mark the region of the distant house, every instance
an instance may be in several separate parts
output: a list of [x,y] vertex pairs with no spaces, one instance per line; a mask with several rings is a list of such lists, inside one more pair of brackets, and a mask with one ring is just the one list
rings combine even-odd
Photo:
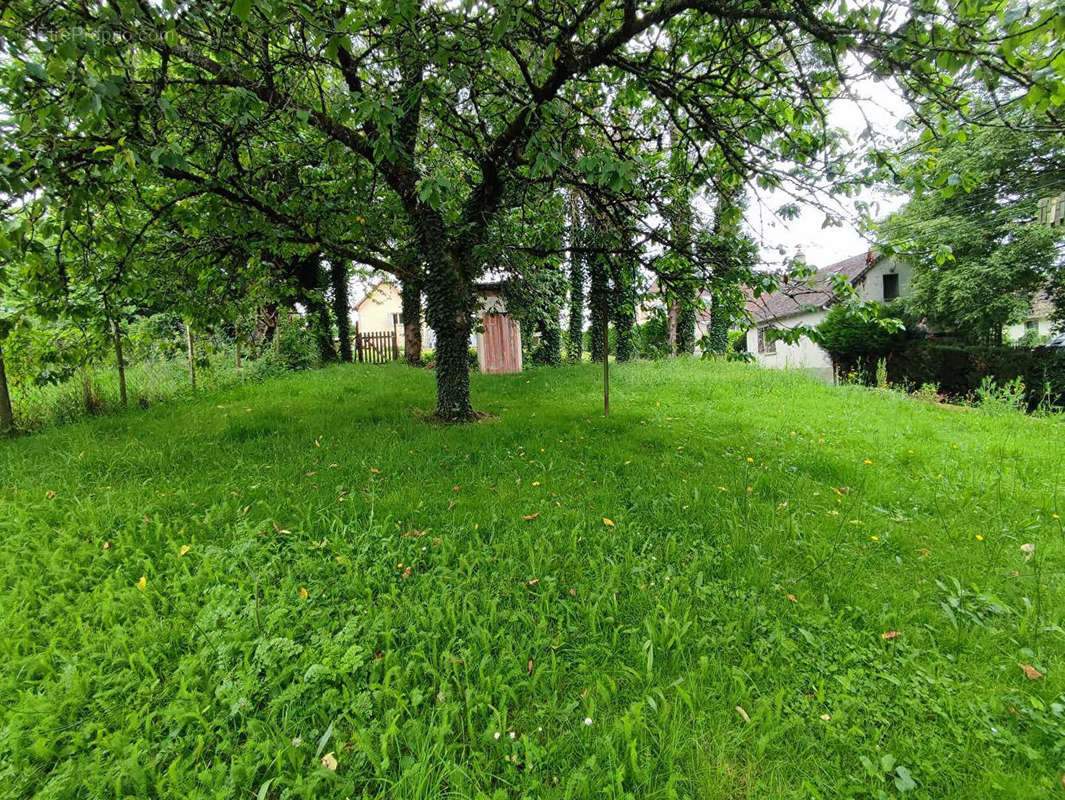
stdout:
[[[365,333],[396,330],[401,347],[403,342],[403,327],[402,298],[399,286],[391,280],[383,279],[371,285],[364,295],[354,304],[352,309],[361,332]],[[422,346],[431,348],[435,346],[435,335],[422,321]]]
[[[747,331],[747,349],[760,365],[778,368],[798,368],[812,370],[826,377],[832,376],[832,361],[827,353],[805,336],[793,344],[771,340],[768,330],[818,326],[825,318],[831,306],[839,301],[833,290],[832,275],[837,274],[845,276],[864,302],[886,302],[909,295],[913,268],[904,262],[869,251],[844,260],[819,270],[808,280],[782,286],[778,291],[755,298],[749,297],[746,308],[755,324]],[[1051,333],[1051,305],[1048,298],[1040,295],[1033,303],[1030,317],[1026,321],[1008,326],[1004,332],[1007,340],[1018,340],[1031,330],[1041,337]]]
[[838,301],[833,289],[833,275],[844,275],[864,302],[887,302],[909,294],[912,267],[892,258],[884,258],[871,251],[849,258],[819,270],[808,280],[784,285],[776,292],[748,298],[747,309],[755,324],[747,332],[747,349],[760,365],[778,368],[798,368],[812,370],[827,377],[832,375],[832,361],[828,354],[806,336],[793,344],[772,340],[768,333],[769,329],[815,327],[825,319],[829,308]]

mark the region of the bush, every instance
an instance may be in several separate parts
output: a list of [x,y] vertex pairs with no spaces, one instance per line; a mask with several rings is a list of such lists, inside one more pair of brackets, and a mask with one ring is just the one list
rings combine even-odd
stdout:
[[888,377],[891,382],[915,385],[933,384],[938,386],[941,394],[955,400],[972,399],[990,395],[992,382],[1001,391],[1012,384],[1011,394],[1019,392],[1017,380],[1023,385],[1023,404],[1030,410],[1040,407],[1065,405],[1065,351],[1058,348],[987,347],[941,343],[926,339],[907,343],[887,354]]
[[[873,304],[873,316],[867,317],[857,314],[846,306],[838,305],[832,308],[825,319],[817,328],[817,342],[831,357],[837,372],[875,375],[877,367],[877,362],[895,347],[923,336],[917,319],[911,315],[899,300],[886,304]],[[895,332],[879,322],[885,318],[902,320],[903,328]]]
[[321,362],[320,350],[313,331],[301,324],[302,319],[287,319],[283,316],[275,334],[278,338],[275,349],[269,351],[266,358],[269,364],[275,365],[283,369],[295,371],[319,367]]

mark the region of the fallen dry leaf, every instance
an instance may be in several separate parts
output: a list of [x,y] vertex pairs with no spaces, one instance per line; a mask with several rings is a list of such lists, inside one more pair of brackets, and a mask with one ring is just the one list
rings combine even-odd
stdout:
[[605,517],[603,517],[603,524],[608,527],[615,527],[615,523],[610,519]]
[[786,598],[793,603],[798,603],[797,597],[793,594],[789,593],[787,595],[786,593]]
[[830,720],[830,715],[826,713],[827,714],[824,714],[820,715],[820,719],[821,719],[826,722]]
[[735,709],[743,719],[745,722],[750,723],[751,719],[745,710],[741,706],[737,705]]
[[299,595],[300,599],[304,600],[308,599],[309,594],[308,591],[305,587],[300,587],[299,591]]
[[409,566],[405,568],[405,569],[401,576],[404,579],[408,579],[412,574],[412,568]]
[[523,519],[527,520],[534,520],[540,516],[540,512],[538,511],[530,514],[523,515]]
[[57,495],[56,491],[48,490],[45,495],[46,499],[54,499]]
[[895,638],[899,636],[899,632],[893,630],[891,631],[887,631],[881,634],[884,640],[890,640]]
[[527,674],[531,675],[533,671],[534,667],[534,660],[530,657],[527,664]]
[[414,529],[409,531],[404,532],[400,535],[403,537],[420,537],[426,535],[424,531]]
[[138,590],[144,591],[146,587],[146,575],[142,575],[136,583]]
[[1032,665],[1023,663],[1018,663],[1018,665],[1022,670],[1027,678],[1030,680],[1037,680],[1043,678],[1043,674],[1033,667]]
[[102,544],[102,550],[108,550],[112,548],[113,544],[109,539]]
[[528,581],[527,585],[531,587],[537,586],[540,582],[538,578],[535,578]]
[[188,553],[191,549],[190,545],[186,544],[180,547],[179,553],[179,557],[182,557]]
[[334,752],[330,752],[322,757],[321,762],[324,767],[334,772],[337,770],[338,764]]

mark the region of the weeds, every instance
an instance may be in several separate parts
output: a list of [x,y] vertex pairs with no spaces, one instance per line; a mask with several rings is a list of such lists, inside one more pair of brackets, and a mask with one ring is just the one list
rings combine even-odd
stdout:
[[[588,364],[507,376],[473,375],[475,402],[494,422],[452,428],[426,424],[413,411],[432,397],[432,374],[400,366],[347,366],[277,377],[139,413],[100,418],[0,444],[0,613],[6,633],[0,642],[0,792],[1,796],[539,798],[1051,797],[1065,772],[1062,596],[1062,428],[1050,420],[1019,415],[961,414],[891,393],[838,388],[726,361],[618,365],[610,419],[595,415],[599,373]],[[1020,548],[1037,545],[1039,580]]]

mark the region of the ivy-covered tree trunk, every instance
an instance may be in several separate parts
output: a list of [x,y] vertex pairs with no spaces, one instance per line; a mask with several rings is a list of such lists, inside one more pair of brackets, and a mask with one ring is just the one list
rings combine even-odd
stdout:
[[730,316],[722,301],[723,294],[715,293],[712,300],[709,328],[707,332],[708,350],[711,354],[719,355],[726,354],[728,347],[728,333],[731,325]]
[[589,347],[592,362],[601,363],[605,357],[604,337],[609,321],[610,296],[609,277],[609,261],[604,255],[596,254],[589,261],[590,284],[589,299],[590,336]]
[[319,255],[313,255],[299,259],[295,269],[300,293],[300,300],[306,309],[308,322],[318,346],[320,357],[323,364],[337,361],[337,353],[333,343],[332,328],[328,307],[324,295],[324,282]]
[[6,371],[2,346],[0,346],[0,435],[11,435],[14,431],[14,418],[12,405],[7,380]]
[[457,252],[447,243],[442,220],[434,216],[427,215],[418,220],[418,234],[426,264],[427,322],[436,334],[435,364],[437,395],[436,417],[442,421],[453,423],[473,421],[476,417],[470,400],[469,361],[469,347],[474,307],[474,288],[466,276],[476,272],[467,261],[474,257],[471,250]]
[[693,291],[682,301],[678,310],[677,325],[677,353],[693,355],[696,341],[696,307],[697,299]]
[[[613,258],[611,263],[612,269],[613,286],[611,307],[616,335],[615,359],[620,362],[630,360],[634,354],[634,339],[637,261],[634,253]],[[631,250],[632,244],[631,235],[626,234],[627,242]]]
[[353,361],[351,324],[350,319],[350,307],[347,262],[341,259],[337,259],[330,262],[330,276],[332,287],[333,308],[339,340],[339,354],[342,361],[349,363]]
[[568,279],[569,283],[569,305],[566,350],[567,359],[571,362],[577,363],[581,361],[583,350],[584,313],[585,291],[585,260],[578,249],[583,241],[580,197],[572,190],[569,194],[569,232],[570,254]]
[[[728,334],[732,321],[732,311],[725,302],[726,292],[722,283],[729,268],[722,263],[715,266],[714,282],[717,288],[712,292],[710,315],[710,323],[707,336],[709,352],[718,355],[726,354],[728,349]],[[739,213],[738,203],[742,203],[742,184],[737,184],[736,189],[724,190],[719,194],[712,231],[715,241],[719,241],[723,237],[739,238],[742,219]],[[721,252],[727,252],[732,248],[723,248],[719,242],[717,249]]]
[[420,366],[422,357],[422,330],[421,326],[422,312],[422,288],[420,282],[412,279],[408,279],[401,282],[401,296],[404,333],[404,350],[406,362],[412,366]]

